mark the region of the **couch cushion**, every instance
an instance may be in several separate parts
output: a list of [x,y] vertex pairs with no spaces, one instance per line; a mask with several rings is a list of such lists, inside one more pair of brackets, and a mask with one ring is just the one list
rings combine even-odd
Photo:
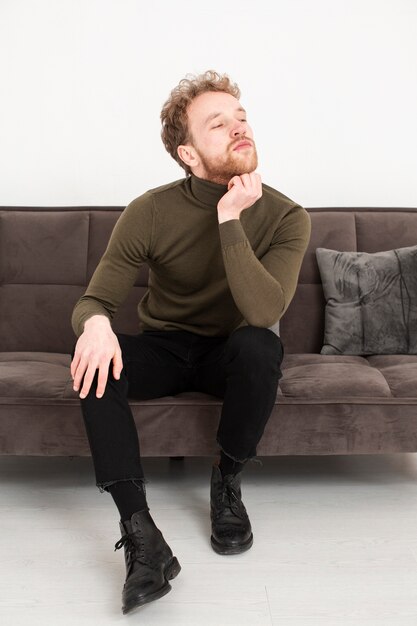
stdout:
[[417,246],[412,246],[374,253],[358,252],[345,252],[318,247],[316,251],[326,302],[324,344],[321,350],[322,354],[366,355],[379,354],[417,354]]
[[337,398],[353,398],[372,397],[380,399],[391,397],[391,392],[388,384],[381,372],[369,364],[366,358],[355,356],[323,355],[307,354],[292,354],[285,357],[282,365],[283,377],[280,383],[281,390],[284,397],[293,397],[310,399]]
[[78,397],[72,388],[72,381],[69,368],[71,359],[70,355],[63,354],[36,352],[1,352],[0,357],[0,398],[4,399],[43,398],[53,399]]
[[397,398],[406,397],[417,397],[417,357],[413,355],[376,355],[374,356],[369,356],[367,360],[373,367],[379,370],[386,380],[391,390],[392,395]]
[[[279,384],[277,402],[282,403],[295,400],[318,402],[325,400],[351,403],[371,398],[375,403],[389,401],[397,398],[413,398],[417,401],[417,355],[390,355],[366,357],[334,355],[320,355],[307,353],[285,355],[282,365],[282,377]],[[71,356],[64,354],[48,353],[2,352],[0,356],[0,400],[39,399],[55,401],[57,398],[78,400],[78,393],[73,391],[70,370]],[[203,393],[190,391],[165,398],[166,403],[179,404],[183,402],[210,401],[213,397]],[[142,401],[133,400],[134,405]]]

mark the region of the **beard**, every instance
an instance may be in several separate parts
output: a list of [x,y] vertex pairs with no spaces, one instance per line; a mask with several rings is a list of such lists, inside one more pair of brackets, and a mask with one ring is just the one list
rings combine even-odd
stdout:
[[[233,151],[233,147],[239,142],[236,141],[223,157],[209,158],[204,155],[200,150],[194,147],[200,158],[204,171],[204,178],[216,183],[227,185],[231,178],[237,175],[239,176],[245,173],[253,172],[258,167],[258,158],[255,143],[251,140],[252,149],[237,151]],[[244,140],[246,138],[241,138],[240,141]]]

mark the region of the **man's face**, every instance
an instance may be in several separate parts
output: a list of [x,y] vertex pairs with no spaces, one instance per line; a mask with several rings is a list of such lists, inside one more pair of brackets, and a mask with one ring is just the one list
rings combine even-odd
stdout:
[[247,122],[246,113],[236,97],[224,92],[206,92],[196,97],[188,107],[188,125],[191,136],[192,153],[194,160],[189,163],[193,174],[199,177],[226,185],[233,176],[252,172],[257,168],[258,158],[252,130]]

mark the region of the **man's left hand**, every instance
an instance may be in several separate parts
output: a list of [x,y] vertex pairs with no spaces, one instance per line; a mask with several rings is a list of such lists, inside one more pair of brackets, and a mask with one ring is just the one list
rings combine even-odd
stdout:
[[228,182],[228,190],[225,195],[221,198],[217,206],[219,223],[233,219],[239,219],[240,213],[245,209],[253,205],[262,195],[262,185],[261,176],[254,172],[243,174],[239,176],[235,176]]

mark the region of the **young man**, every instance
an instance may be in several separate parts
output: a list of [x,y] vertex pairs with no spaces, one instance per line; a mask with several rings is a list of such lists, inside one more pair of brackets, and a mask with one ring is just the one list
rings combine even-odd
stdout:
[[[109,491],[119,509],[121,538],[115,548],[125,547],[126,579],[123,590],[123,613],[162,596],[172,588],[168,581],[179,573],[181,567],[151,517],[146,499],[137,432],[127,398],[149,399],[194,390],[224,398],[217,436],[221,459],[212,466],[210,501],[213,550],[222,555],[237,554],[251,547],[253,540],[251,525],[241,495],[241,474],[245,463],[256,455],[256,449],[276,400],[283,350],[277,327],[294,294],[302,260],[310,235],[310,219],[306,209],[263,182],[256,170],[258,162],[253,133],[239,99],[240,89],[225,76],[210,70],[204,74],[184,79],[172,91],[161,112],[163,142],[168,152],[186,172],[186,177],[143,193],[126,207],[114,228],[106,250],[86,290],[73,310],[72,325],[78,339],[73,351],[71,369],[75,391],[80,390],[81,405],[100,491]],[[110,323],[116,311],[127,296],[144,261],[149,265],[149,287],[138,306],[140,335],[114,334]]]

